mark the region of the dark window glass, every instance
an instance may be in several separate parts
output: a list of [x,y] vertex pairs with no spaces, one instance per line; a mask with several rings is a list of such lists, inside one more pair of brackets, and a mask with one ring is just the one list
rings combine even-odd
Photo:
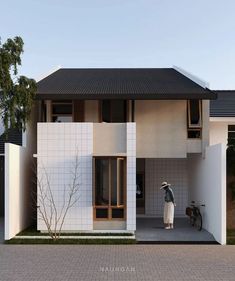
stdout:
[[188,130],[188,138],[201,138],[201,130]]
[[235,139],[235,131],[233,132],[228,132],[228,138],[233,139]]
[[121,123],[126,122],[126,102],[123,100],[113,100],[112,103],[112,122]]
[[116,206],[117,204],[117,159],[112,159],[110,160],[111,162],[111,185],[112,183],[111,188],[112,186],[111,191],[111,205]]
[[72,104],[52,104],[52,112],[53,116],[55,114],[72,114]]
[[46,117],[47,113],[46,109],[46,105],[43,101],[42,105],[41,109],[42,109],[41,121],[46,122],[47,118],[46,119],[47,115]]
[[108,159],[96,159],[96,184],[96,195],[95,202],[97,206],[106,205],[110,204],[109,203],[109,163]]
[[119,175],[118,174],[119,184],[119,194],[118,192],[119,196],[119,205],[123,205],[124,203],[124,189],[125,181],[124,174],[125,176],[124,168],[125,170],[124,161],[123,159],[118,159],[118,165],[119,165],[118,169]]
[[235,132],[235,125],[229,125],[228,127],[228,131],[232,131]]
[[100,209],[96,209],[96,218],[108,218],[108,209],[102,209],[104,208]]
[[189,101],[190,105],[190,125],[200,125],[200,101],[198,100],[191,100]]
[[122,208],[113,208],[112,211],[112,218],[124,218],[124,209]]
[[111,101],[109,100],[104,100],[102,103],[102,121],[105,122],[111,122]]
[[102,105],[102,121],[104,122],[108,122],[121,123],[126,122],[126,101],[124,100],[111,100],[113,101],[107,100],[103,100]]

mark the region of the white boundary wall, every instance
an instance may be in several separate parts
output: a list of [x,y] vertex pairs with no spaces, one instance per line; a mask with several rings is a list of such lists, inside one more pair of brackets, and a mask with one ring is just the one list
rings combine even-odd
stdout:
[[205,204],[205,207],[200,207],[203,219],[203,227],[213,235],[216,241],[222,244],[226,244],[226,149],[224,144],[216,144],[206,148],[205,158],[204,159],[199,155],[191,155],[189,159],[189,173],[190,201],[194,200],[196,203]]
[[8,240],[15,236],[18,233],[30,225],[32,217],[32,207],[30,202],[31,196],[32,177],[31,160],[30,155],[27,149],[23,147],[9,143],[6,143],[5,146],[5,240]]

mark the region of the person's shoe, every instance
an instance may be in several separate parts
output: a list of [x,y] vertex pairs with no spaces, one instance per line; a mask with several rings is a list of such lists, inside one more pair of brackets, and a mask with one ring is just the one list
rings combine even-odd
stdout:
[[171,227],[170,225],[170,229],[174,229],[174,228],[173,224]]
[[165,229],[170,229],[170,226],[166,226],[168,227],[165,227]]

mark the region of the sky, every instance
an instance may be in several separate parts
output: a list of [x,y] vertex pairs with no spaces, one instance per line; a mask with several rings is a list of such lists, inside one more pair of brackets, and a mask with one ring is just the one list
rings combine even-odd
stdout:
[[37,79],[49,73],[58,67],[79,68],[104,67],[108,68],[167,67],[178,66],[210,83],[210,89],[235,89],[235,0],[229,0],[82,0],[14,0],[10,1],[0,0],[0,34],[2,42],[15,36],[21,36],[25,43],[20,74]]

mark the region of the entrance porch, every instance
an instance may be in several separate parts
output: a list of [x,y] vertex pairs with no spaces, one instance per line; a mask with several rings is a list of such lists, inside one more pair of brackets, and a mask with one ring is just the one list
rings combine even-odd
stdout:
[[[226,190],[225,161],[224,148],[220,145],[216,145],[207,147],[204,154],[195,153],[193,154],[187,154],[187,158],[136,158],[136,212],[137,216],[136,235],[138,241],[173,242],[195,242],[212,243],[216,241],[222,244],[226,244],[226,203],[225,198]],[[175,230],[165,230],[162,219],[164,207],[164,190],[160,190],[160,186],[164,180],[172,184],[176,205],[174,214],[175,220],[174,222]],[[200,210],[202,218],[202,231],[198,231],[189,224],[189,220],[185,213],[186,209],[190,205],[192,201],[195,201]]]
[[167,243],[201,243],[206,244],[217,243],[214,238],[212,234],[207,231],[203,229],[199,231],[194,227],[191,226],[188,218],[176,218],[174,224],[174,230],[168,230],[164,229],[162,218],[144,217],[137,217],[136,238],[138,242],[143,243],[143,242],[147,243],[149,242],[162,243],[166,242]]

